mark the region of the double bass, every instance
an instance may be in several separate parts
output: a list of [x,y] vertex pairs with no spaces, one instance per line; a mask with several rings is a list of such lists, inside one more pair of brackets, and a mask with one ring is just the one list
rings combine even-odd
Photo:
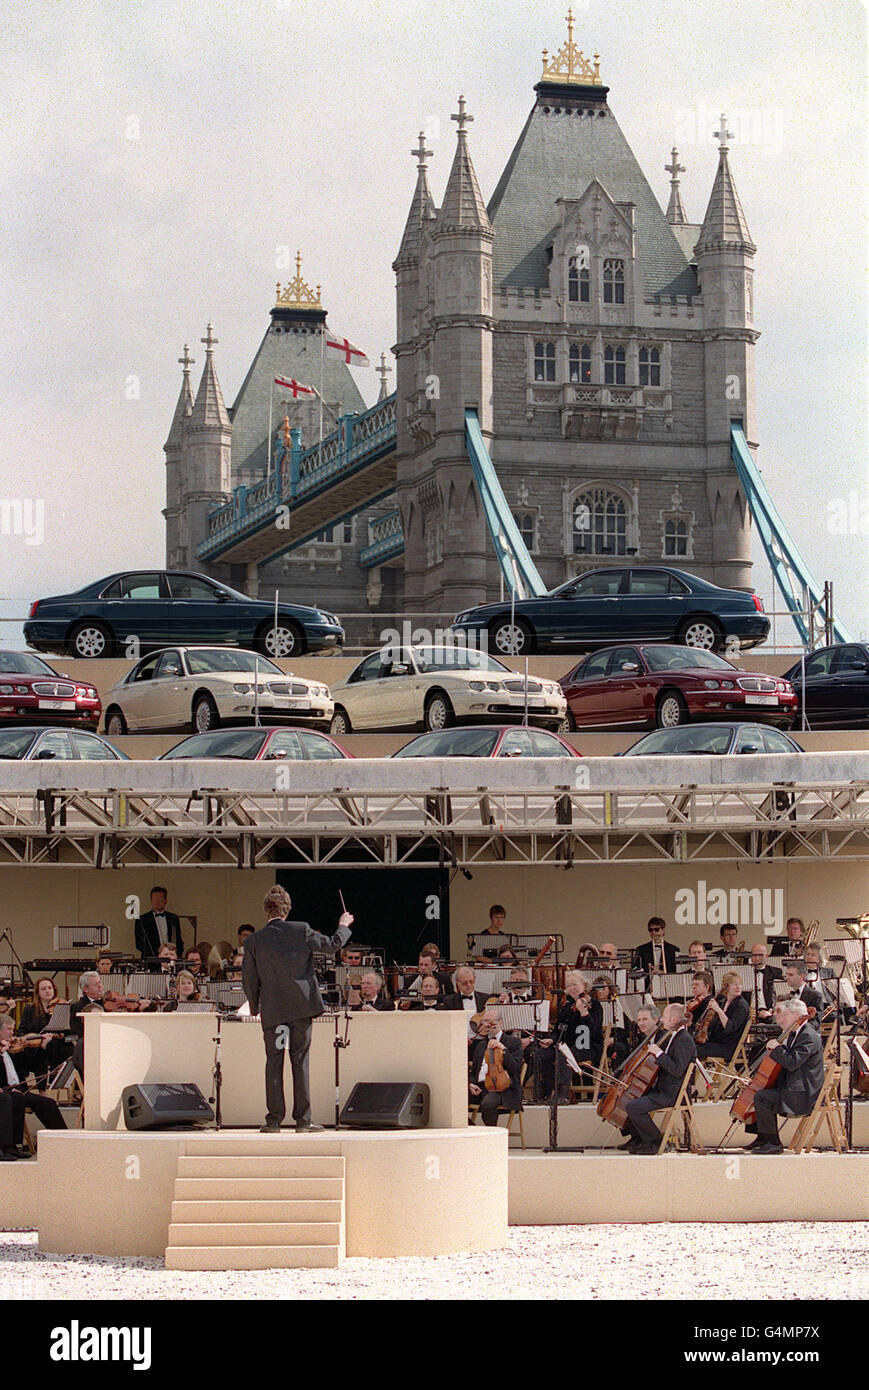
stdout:
[[660,1024],[627,1058],[620,1069],[616,1079],[598,1103],[597,1114],[621,1130],[628,1124],[628,1116],[625,1107],[627,1101],[643,1096],[651,1090],[657,1078],[659,1070],[658,1062],[649,1049],[652,1044],[659,1045],[673,1030],[663,1029]]

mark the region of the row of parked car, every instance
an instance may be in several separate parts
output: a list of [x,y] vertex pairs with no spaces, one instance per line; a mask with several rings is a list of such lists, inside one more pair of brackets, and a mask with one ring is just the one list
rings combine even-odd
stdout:
[[497,724],[515,721],[555,732],[600,729],[673,728],[694,722],[745,719],[786,729],[802,718],[803,688],[809,728],[869,726],[869,644],[843,644],[818,650],[780,677],[742,669],[711,651],[666,643],[635,643],[610,645],[584,657],[558,681],[520,674],[485,652],[454,646],[395,646],[364,656],[347,675],[331,684],[285,672],[270,659],[244,649],[221,646],[168,646],[141,658],[101,697],[93,684],[66,676],[34,654],[0,650],[0,724],[52,722],[96,731],[103,717],[107,735],[184,730],[203,734],[223,725],[286,721],[343,736],[355,731],[423,728],[432,732],[463,724]]

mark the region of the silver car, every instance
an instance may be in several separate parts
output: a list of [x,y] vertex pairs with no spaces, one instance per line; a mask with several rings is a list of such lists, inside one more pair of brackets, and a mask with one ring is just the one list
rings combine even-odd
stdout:
[[249,723],[258,715],[268,724],[282,718],[298,723],[327,727],[333,715],[333,703],[327,685],[285,673],[267,658],[245,650],[222,647],[168,647],[142,658],[105,696],[105,732],[114,736],[137,731],[188,728],[200,734],[227,722]]
[[345,679],[333,684],[334,713],[330,730],[334,737],[348,734],[351,730],[420,727],[430,730],[444,729],[455,723],[518,721],[557,729],[566,712],[566,700],[558,683],[533,677],[526,679],[487,654],[464,646],[428,646],[422,647],[385,648],[363,659]]

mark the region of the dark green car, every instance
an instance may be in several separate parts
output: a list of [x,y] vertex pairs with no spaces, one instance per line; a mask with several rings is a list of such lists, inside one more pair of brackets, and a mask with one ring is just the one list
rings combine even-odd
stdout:
[[218,644],[257,650],[271,657],[289,657],[343,646],[344,631],[337,616],[310,607],[278,602],[276,624],[274,603],[249,597],[198,572],[150,571],[115,573],[77,591],[34,601],[24,628],[25,641],[35,651],[68,653],[83,658],[135,655],[171,644]]

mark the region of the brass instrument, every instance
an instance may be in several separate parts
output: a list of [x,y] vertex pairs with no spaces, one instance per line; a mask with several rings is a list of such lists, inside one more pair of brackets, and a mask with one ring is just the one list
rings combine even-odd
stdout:
[[857,941],[869,937],[869,911],[856,918],[836,918],[837,925],[848,935]]
[[810,922],[806,930],[802,943],[803,948],[814,943],[820,929],[821,925],[820,921],[816,919]]

